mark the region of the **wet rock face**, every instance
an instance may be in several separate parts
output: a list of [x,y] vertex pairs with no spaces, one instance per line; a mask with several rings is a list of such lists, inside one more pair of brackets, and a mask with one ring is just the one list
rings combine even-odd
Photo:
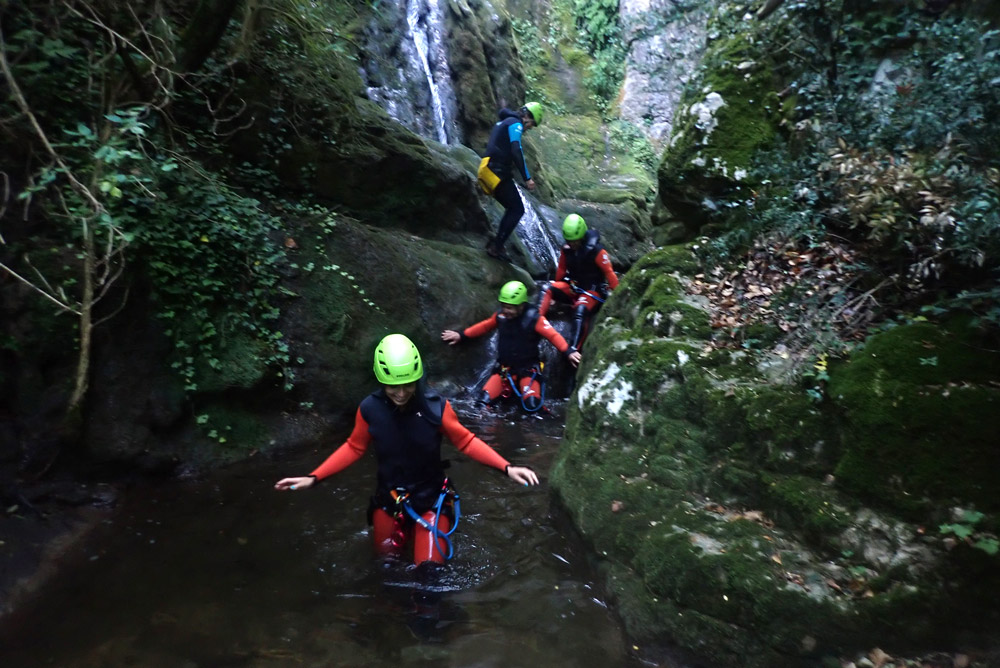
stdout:
[[526,86],[520,62],[513,44],[512,29],[509,18],[496,10],[493,3],[477,0],[439,0],[446,6],[445,21],[448,33],[448,54],[454,85],[457,120],[461,128],[466,145],[480,152],[484,150],[490,130],[497,119],[497,110],[504,101],[510,108],[523,104]]
[[[462,136],[456,121],[448,49],[445,39],[445,23],[442,8],[443,0],[391,0],[381,4],[364,31],[364,46],[362,68],[367,96],[385,109],[387,113],[407,128],[421,136],[449,143],[461,143]],[[437,90],[432,94],[431,80]]]
[[669,140],[673,127],[673,118],[680,103],[685,86],[692,78],[705,48],[709,3],[678,0],[621,0],[620,10],[625,42],[628,48],[625,77],[622,90],[621,116],[644,130],[655,148],[662,150]]

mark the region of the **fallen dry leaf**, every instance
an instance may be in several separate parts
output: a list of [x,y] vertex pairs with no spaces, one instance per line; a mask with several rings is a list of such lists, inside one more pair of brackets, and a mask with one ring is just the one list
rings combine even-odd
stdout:
[[624,503],[619,500],[614,500],[611,505],[611,512],[617,513],[624,509]]

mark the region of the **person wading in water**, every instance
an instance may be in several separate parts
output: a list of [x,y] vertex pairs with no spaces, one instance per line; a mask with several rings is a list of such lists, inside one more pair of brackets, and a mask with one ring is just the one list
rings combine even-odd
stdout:
[[453,345],[470,338],[482,336],[494,330],[499,332],[497,345],[498,359],[495,371],[484,385],[481,401],[491,403],[506,394],[515,394],[520,398],[523,408],[530,412],[539,410],[544,402],[539,353],[539,343],[543,337],[548,341],[575,367],[579,365],[581,356],[535,308],[528,305],[528,289],[521,281],[510,281],[502,287],[498,296],[499,309],[488,318],[470,326],[461,331],[443,330],[441,340]]
[[346,441],[309,475],[283,478],[274,485],[275,490],[303,490],[344,469],[360,459],[370,445],[374,446],[377,463],[376,490],[371,502],[370,515],[376,552],[381,555],[400,555],[407,544],[412,544],[414,565],[426,562],[442,563],[452,555],[450,536],[454,523],[455,492],[445,474],[446,463],[441,460],[441,438],[445,435],[460,452],[485,465],[497,469],[521,485],[536,485],[539,481],[533,469],[513,465],[460,424],[449,401],[422,388],[420,382],[424,371],[419,351],[409,338],[401,334],[390,334],[381,340],[374,353],[374,375],[383,387],[366,397],[357,409],[353,431]]

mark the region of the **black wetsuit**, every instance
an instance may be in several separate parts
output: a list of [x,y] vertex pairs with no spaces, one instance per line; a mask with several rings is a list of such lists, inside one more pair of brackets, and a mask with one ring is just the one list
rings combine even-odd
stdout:
[[498,122],[493,126],[486,150],[486,156],[490,158],[488,166],[500,179],[493,192],[493,197],[504,207],[505,211],[498,225],[498,230],[493,245],[498,250],[502,248],[524,213],[524,206],[513,180],[515,166],[526,182],[531,179],[523,155],[521,144],[521,137],[523,126],[519,113],[506,108],[500,110]]

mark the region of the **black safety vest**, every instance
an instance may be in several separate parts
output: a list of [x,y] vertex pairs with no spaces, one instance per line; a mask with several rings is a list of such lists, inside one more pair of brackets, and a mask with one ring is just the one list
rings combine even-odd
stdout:
[[525,371],[538,365],[539,357],[538,347],[541,337],[535,329],[540,316],[538,311],[534,306],[526,308],[516,319],[502,318],[497,311],[498,333],[498,360],[501,365],[508,367],[513,371],[518,372]]
[[400,411],[383,392],[379,390],[366,397],[360,404],[361,415],[368,424],[377,459],[377,484],[376,497],[380,506],[388,503],[390,490],[403,488],[412,494],[414,508],[430,507],[440,490],[444,477],[444,465],[441,459],[441,428],[445,399],[418,391],[407,405]]
[[605,248],[600,242],[600,236],[598,230],[588,230],[585,235],[584,242],[578,251],[574,251],[567,243],[561,248],[565,258],[565,267],[568,277],[582,289],[593,290],[606,281],[605,276],[596,263],[596,258],[599,252]]
[[[523,122],[518,113],[505,109],[500,111],[500,120],[493,125],[486,149],[486,157],[490,158],[488,166],[496,175],[502,179],[512,178],[513,174],[512,166],[519,161],[523,164],[523,158],[519,147],[515,148],[511,144],[509,136],[509,127],[514,124]],[[517,150],[519,155],[514,155]]]

